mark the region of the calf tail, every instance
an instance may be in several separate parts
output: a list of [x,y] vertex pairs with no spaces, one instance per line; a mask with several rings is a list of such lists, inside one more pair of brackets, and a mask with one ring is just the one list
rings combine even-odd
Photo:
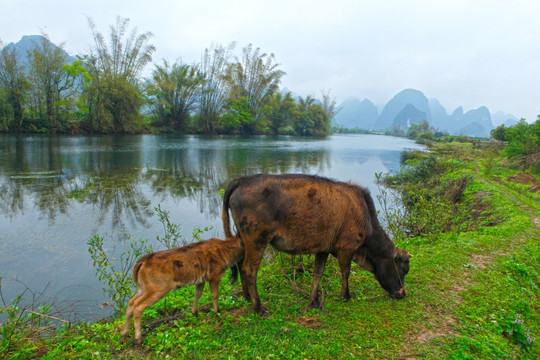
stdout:
[[142,259],[141,259],[134,265],[133,272],[132,277],[133,275],[133,279],[137,285],[138,283],[138,277],[139,271],[143,263]]
[[153,253],[149,253],[151,254],[147,254],[137,261],[138,262],[134,265],[133,270],[132,277],[136,284],[138,284],[138,278],[140,269],[143,264],[155,254]]
[[229,209],[229,201],[232,194],[234,190],[238,187],[240,183],[239,178],[234,178],[230,183],[225,191],[223,198],[222,218],[224,229],[225,238],[233,237],[230,226]]

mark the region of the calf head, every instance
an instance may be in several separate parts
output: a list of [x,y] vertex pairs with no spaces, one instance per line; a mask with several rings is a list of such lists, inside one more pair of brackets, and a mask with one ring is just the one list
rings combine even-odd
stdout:
[[404,286],[404,278],[409,270],[409,258],[412,256],[404,250],[396,247],[393,257],[381,257],[373,256],[369,252],[367,248],[360,248],[353,257],[353,260],[361,267],[373,273],[381,286],[384,289],[389,293],[392,298],[397,299],[401,299],[405,297],[406,293]]

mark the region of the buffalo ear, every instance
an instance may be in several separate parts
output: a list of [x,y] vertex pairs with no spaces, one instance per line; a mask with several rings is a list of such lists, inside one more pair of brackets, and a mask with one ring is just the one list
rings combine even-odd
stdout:
[[413,256],[406,251],[402,249],[396,248],[394,256],[395,260],[398,261],[396,260],[406,261],[412,257]]
[[355,254],[353,257],[353,261],[357,263],[360,267],[372,273],[375,271],[373,265],[364,253],[364,255]]

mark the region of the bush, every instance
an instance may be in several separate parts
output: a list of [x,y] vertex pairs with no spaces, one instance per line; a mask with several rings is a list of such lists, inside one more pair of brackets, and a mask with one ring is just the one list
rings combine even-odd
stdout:
[[538,120],[534,124],[529,124],[523,119],[517,124],[509,128],[502,125],[491,131],[491,135],[494,139],[509,142],[504,151],[507,157],[511,160],[517,161],[520,167],[526,169],[530,169],[535,173],[540,173],[540,115]]
[[378,199],[382,208],[382,218],[393,237],[399,238],[417,236],[433,237],[445,232],[453,231],[457,233],[477,227],[486,216],[490,215],[489,207],[484,198],[476,198],[467,192],[474,179],[469,175],[454,176],[451,172],[455,164],[446,161],[444,155],[427,152],[413,151],[403,153],[401,159],[403,166],[398,174],[384,176],[377,174],[377,184],[389,187],[391,191],[380,189]]

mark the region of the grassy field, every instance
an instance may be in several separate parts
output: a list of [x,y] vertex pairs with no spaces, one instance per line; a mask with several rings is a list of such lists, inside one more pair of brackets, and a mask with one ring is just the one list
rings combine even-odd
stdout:
[[[307,309],[313,256],[295,257],[268,251],[257,280],[261,299],[271,314],[266,319],[253,314],[249,303],[241,297],[241,285],[222,281],[220,296],[221,314],[211,311],[211,298],[207,287],[200,301],[202,308],[197,318],[189,313],[194,287],[177,290],[146,311],[143,320],[143,346],[118,341],[124,316],[89,324],[79,324],[53,336],[44,337],[37,335],[19,340],[18,344],[2,350],[5,358],[144,359],[183,358],[206,359],[445,359],[540,359],[540,196],[534,185],[537,178],[524,176],[494,150],[473,149],[470,143],[452,143],[434,147],[429,155],[436,159],[427,176],[420,171],[423,155],[411,160],[409,185],[414,185],[415,176],[430,177],[433,191],[422,198],[424,213],[408,220],[419,231],[395,237],[398,246],[413,254],[410,271],[406,278],[407,296],[402,300],[392,300],[378,284],[372,275],[354,265],[350,279],[352,300],[345,302],[339,298],[340,278],[337,260],[330,258],[321,283],[323,310]],[[452,192],[459,179],[468,179],[449,203],[433,199],[438,188],[440,197]]]

